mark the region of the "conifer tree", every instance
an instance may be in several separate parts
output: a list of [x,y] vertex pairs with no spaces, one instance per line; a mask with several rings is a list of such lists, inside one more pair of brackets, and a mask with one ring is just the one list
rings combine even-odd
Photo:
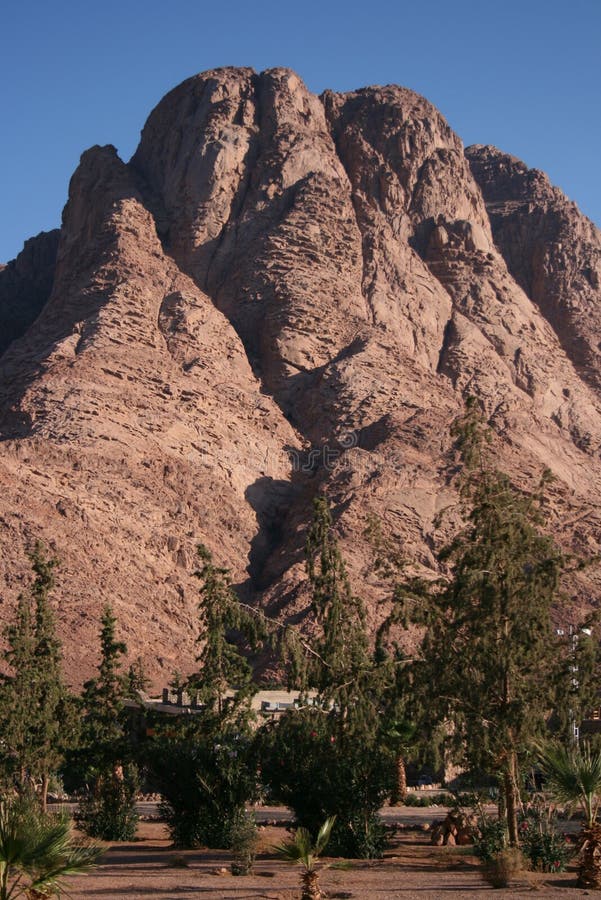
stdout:
[[326,816],[337,816],[331,844],[333,852],[351,856],[374,857],[381,855],[385,839],[377,811],[392,786],[392,759],[382,733],[385,720],[383,700],[390,683],[391,668],[374,657],[367,639],[363,603],[352,592],[345,565],[335,536],[327,497],[314,499],[313,516],[306,543],[306,565],[317,632],[306,649],[304,671],[299,672],[303,694],[313,687],[318,696],[301,710],[287,712],[275,726],[263,729],[260,754],[262,770],[278,799],[293,809],[299,823],[315,834]]
[[101,771],[121,763],[125,752],[125,727],[123,715],[125,698],[128,690],[127,678],[122,672],[122,658],[127,652],[126,644],[116,639],[116,618],[108,604],[104,609],[101,620],[100,643],[101,655],[97,677],[84,684],[83,701],[86,712],[84,718],[84,741],[90,766]]
[[[245,818],[245,805],[255,797],[257,781],[250,752],[253,738],[250,701],[256,690],[250,666],[239,645],[242,641],[252,650],[262,638],[264,630],[262,617],[242,607],[232,587],[229,569],[215,565],[210,550],[200,544],[198,551],[200,566],[194,574],[200,581],[199,670],[187,680],[186,686],[199,702],[200,707],[195,714],[159,729],[147,748],[148,767],[154,782],[163,796],[162,811],[174,844],[179,847],[229,847],[240,824]],[[171,687],[178,692],[185,686],[177,672]]]
[[321,634],[312,642],[315,652],[308,661],[307,679],[309,684],[317,689],[325,702],[334,702],[345,711],[351,705],[356,709],[358,696],[366,687],[366,676],[374,676],[374,667],[366,633],[364,607],[360,599],[353,595],[343,559],[334,533],[328,499],[324,496],[315,497],[312,523],[306,541],[306,569],[312,592],[312,611]]
[[552,539],[541,531],[541,504],[546,475],[541,480],[540,490],[529,496],[514,489],[508,477],[489,465],[485,452],[485,432],[480,409],[472,402],[454,430],[462,462],[461,491],[466,507],[467,525],[439,556],[450,568],[450,578],[429,585],[418,579],[399,587],[397,594],[411,621],[425,626],[420,659],[414,666],[415,677],[427,698],[430,717],[435,722],[446,722],[453,744],[469,765],[499,774],[511,845],[518,844],[517,811],[519,800],[519,759],[542,731],[553,700],[553,684],[557,655],[550,610],[556,597],[564,561]]
[[6,630],[7,647],[5,658],[12,671],[3,677],[0,689],[0,704],[4,738],[3,749],[5,767],[12,771],[22,786],[39,780],[41,784],[41,803],[45,807],[50,775],[58,769],[64,757],[67,743],[71,737],[69,724],[73,725],[73,718],[68,715],[68,708],[72,702],[62,681],[60,644],[56,636],[54,617],[49,602],[49,595],[54,585],[54,569],[59,564],[55,558],[47,557],[39,541],[28,555],[35,577],[29,591],[19,597],[15,621]]
[[259,618],[243,609],[232,587],[229,569],[215,566],[210,551],[202,544],[197,550],[201,566],[195,573],[201,583],[199,608],[201,621],[198,641],[202,646],[197,662],[201,665],[198,672],[189,678],[189,689],[196,693],[201,703],[221,717],[228,709],[232,711],[248,706],[248,702],[256,690],[250,666],[235,640],[242,639],[254,647],[263,635],[262,623]]
[[106,840],[128,840],[133,838],[138,818],[135,805],[137,786],[137,771],[130,758],[131,753],[128,741],[125,704],[129,689],[129,678],[122,671],[122,657],[128,652],[125,643],[116,639],[116,618],[108,604],[103,611],[100,636],[101,654],[97,677],[86,682],[82,698],[85,711],[82,726],[82,752],[90,784],[88,796],[80,803],[80,824],[88,835]]

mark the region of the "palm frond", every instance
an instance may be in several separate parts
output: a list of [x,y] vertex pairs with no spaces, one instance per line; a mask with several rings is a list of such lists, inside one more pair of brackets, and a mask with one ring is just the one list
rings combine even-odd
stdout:
[[312,871],[315,867],[316,860],[328,843],[336,817],[327,818],[320,829],[314,845],[309,831],[303,827],[298,828],[293,839],[284,843],[272,847],[273,851],[283,860],[292,863],[300,863],[306,871]]
[[557,743],[550,743],[539,749],[540,766],[549,789],[558,801],[570,804],[579,803],[583,806],[589,824],[594,823],[601,796],[601,751],[591,751],[590,745],[569,748]]
[[316,856],[320,855],[328,844],[334,824],[336,820],[336,816],[328,817],[320,828],[316,841],[314,851]]

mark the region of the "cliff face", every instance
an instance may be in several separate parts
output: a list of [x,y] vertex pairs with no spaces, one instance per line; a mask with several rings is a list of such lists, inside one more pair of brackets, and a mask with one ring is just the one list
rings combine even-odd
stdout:
[[23,250],[18,257],[7,265],[0,267],[0,355],[15,340],[23,335],[38,315],[50,296],[54,277],[54,272],[60,231],[54,230],[37,236],[26,241]]
[[[59,612],[73,676],[88,673],[100,606],[113,602],[133,655],[144,654],[157,676],[191,665],[195,632],[194,544],[203,540],[232,570],[244,596],[283,614],[303,611],[302,568],[303,529],[314,493],[327,489],[354,584],[371,601],[369,621],[376,625],[381,587],[365,572],[370,552],[362,532],[374,513],[408,556],[431,568],[438,536],[433,521],[455,499],[448,480],[449,426],[469,393],[481,398],[494,426],[499,464],[526,485],[547,465],[556,475],[548,523],[574,550],[596,553],[599,540],[601,401],[598,395],[599,233],[545,177],[491,148],[464,148],[430,103],[405,88],[389,87],[315,97],[290,70],[221,69],[191,78],[166,96],[150,116],[133,160],[125,166],[111,147],[88,150],[73,178],[62,225],[52,292],[35,322],[0,358],[0,468],[4,595],[10,602],[23,581],[25,542],[39,536],[62,558]],[[579,604],[593,601],[597,585],[589,574],[570,587]],[[0,293],[0,314],[11,305]]]
[[539,170],[529,170],[522,162],[491,147],[473,146],[465,150],[472,169],[484,196],[496,243],[504,256],[511,274],[551,324],[567,354],[583,379],[598,391],[601,385],[601,352],[599,344],[601,325],[601,308],[599,304],[601,285],[601,233]]

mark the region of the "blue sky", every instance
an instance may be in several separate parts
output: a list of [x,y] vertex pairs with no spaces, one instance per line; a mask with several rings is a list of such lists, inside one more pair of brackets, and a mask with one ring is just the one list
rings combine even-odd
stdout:
[[543,170],[594,220],[601,225],[601,89],[601,0],[440,0],[387,2],[256,0],[221,2],[198,0],[106,0],[89,4],[82,0],[5,0],[1,14],[0,93],[3,138],[0,142],[0,262],[14,257],[27,237],[58,225],[70,178],[84,149],[94,144],[114,143],[125,160],[134,152],[145,117],[167,91],[191,74],[220,65],[249,65],[258,70],[283,64],[296,70],[312,90],[349,90],[369,84],[399,83],[424,94],[437,106],[466,143],[492,143]]

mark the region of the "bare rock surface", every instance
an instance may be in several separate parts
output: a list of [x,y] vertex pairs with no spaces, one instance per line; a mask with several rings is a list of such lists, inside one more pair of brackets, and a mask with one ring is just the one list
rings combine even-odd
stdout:
[[496,243],[503,256],[512,275],[552,325],[564,349],[578,370],[581,377],[599,391],[601,384],[599,333],[601,326],[601,308],[599,304],[601,285],[601,236],[599,231],[558,188],[552,186],[546,175],[538,170],[527,168],[521,161],[490,146],[475,146],[467,148],[466,155],[484,196]]
[[[176,668],[190,671],[194,654],[197,583],[193,580],[195,544],[203,540],[229,568],[243,596],[279,615],[307,616],[301,548],[314,494],[327,490],[355,589],[368,600],[370,625],[377,626],[383,587],[368,569],[371,551],[362,532],[374,514],[415,564],[434,571],[436,549],[444,536],[435,525],[440,511],[452,506],[450,424],[469,394],[480,398],[492,422],[499,464],[522,486],[534,484],[545,466],[556,475],[548,510],[548,525],[567,547],[586,556],[598,552],[601,535],[601,400],[598,395],[599,233],[544,177],[490,147],[466,152],[437,109],[410,90],[392,86],[315,97],[291,70],[218,69],[189,79],[166,96],[151,114],[131,163],[122,163],[112,146],[87,150],[73,178],[63,220],[51,294],[33,325],[17,334],[0,361],[0,523],[3,549],[0,591],[7,614],[26,576],[25,545],[39,537],[63,560],[57,597],[69,669],[75,679],[89,675],[101,606],[113,602],[132,656],[143,655],[158,683]],[[572,601],[557,616],[563,620],[594,601],[599,579],[591,569],[568,586]]]
[[23,335],[28,328],[37,317],[50,295],[53,283],[56,257],[59,239],[59,229],[49,232],[42,232],[36,237],[27,240],[21,253],[7,265],[0,266],[0,356],[14,340]]

